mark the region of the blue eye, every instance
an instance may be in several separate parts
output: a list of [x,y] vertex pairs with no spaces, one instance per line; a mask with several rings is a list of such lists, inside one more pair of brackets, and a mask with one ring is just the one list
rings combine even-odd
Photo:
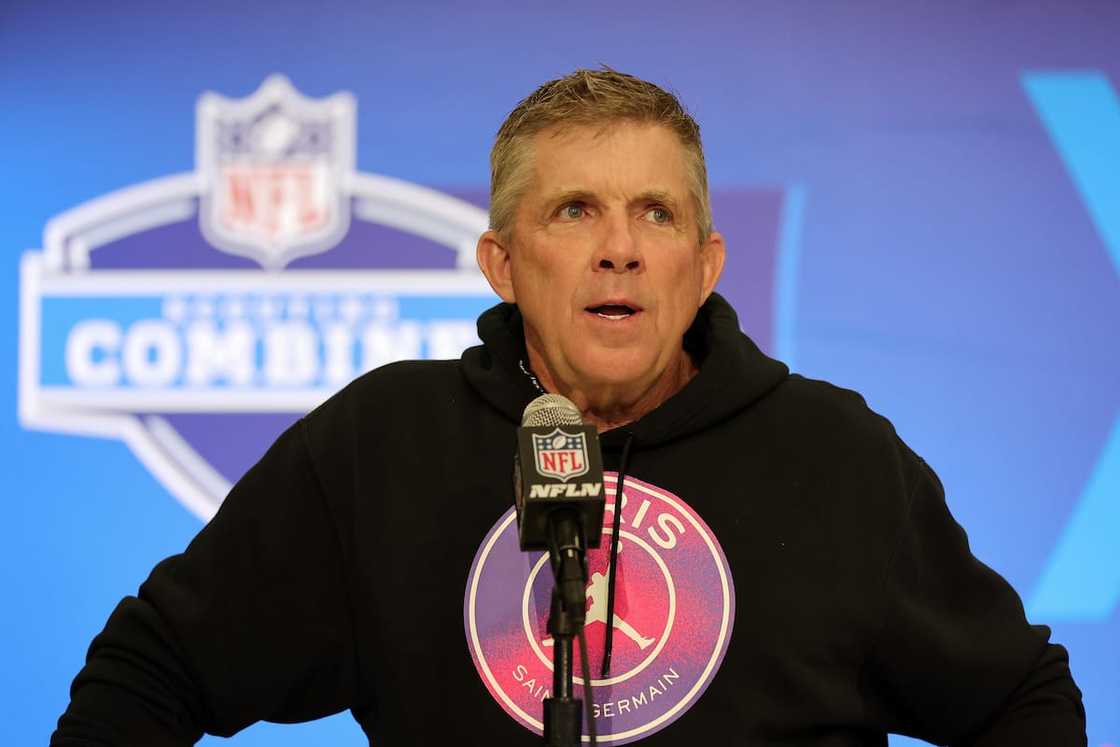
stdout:
[[670,223],[672,220],[672,215],[670,211],[663,207],[653,207],[647,213],[648,219],[655,223],[661,224]]
[[570,203],[562,208],[562,214],[564,218],[575,220],[583,217],[585,210],[584,205],[577,203]]

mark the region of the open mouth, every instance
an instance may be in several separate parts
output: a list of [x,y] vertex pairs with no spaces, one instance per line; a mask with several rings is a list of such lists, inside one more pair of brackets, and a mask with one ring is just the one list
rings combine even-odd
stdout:
[[639,309],[625,304],[604,304],[595,306],[587,307],[587,311],[605,319],[616,321],[628,318],[639,312]]

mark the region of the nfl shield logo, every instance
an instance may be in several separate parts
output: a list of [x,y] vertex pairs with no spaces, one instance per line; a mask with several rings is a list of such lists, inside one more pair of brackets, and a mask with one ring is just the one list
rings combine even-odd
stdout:
[[203,180],[199,220],[203,235],[219,250],[252,258],[268,269],[281,269],[295,258],[329,250],[346,234],[350,220],[347,186],[354,168],[355,103],[349,94],[341,93],[317,101],[300,95],[282,75],[268,78],[258,91],[245,99],[232,99],[213,93],[205,94],[199,101],[197,131],[197,164]]
[[565,482],[571,478],[583,475],[588,472],[586,439],[584,433],[568,434],[557,428],[547,435],[533,434],[533,443],[537,469],[540,474],[557,478]]

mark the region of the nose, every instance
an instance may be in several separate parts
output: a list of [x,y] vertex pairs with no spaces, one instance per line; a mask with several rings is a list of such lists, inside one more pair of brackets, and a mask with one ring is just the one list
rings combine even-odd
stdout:
[[593,269],[598,271],[619,272],[639,272],[645,267],[635,228],[626,219],[611,221],[593,257]]

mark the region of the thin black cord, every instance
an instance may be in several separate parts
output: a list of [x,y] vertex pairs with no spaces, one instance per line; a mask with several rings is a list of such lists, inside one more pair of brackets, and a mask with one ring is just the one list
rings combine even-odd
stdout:
[[623,486],[628,464],[633,435],[628,433],[628,437],[624,444],[620,460],[615,495],[608,573],[608,595],[604,649],[601,670],[601,677],[606,678],[609,674],[613,645],[613,629],[615,598],[616,570],[622,508]]
[[581,628],[578,634],[581,660],[581,669],[584,682],[584,690],[585,716],[587,723],[587,731],[590,747],[597,747],[597,732],[594,720],[593,700],[586,639],[584,629]]

